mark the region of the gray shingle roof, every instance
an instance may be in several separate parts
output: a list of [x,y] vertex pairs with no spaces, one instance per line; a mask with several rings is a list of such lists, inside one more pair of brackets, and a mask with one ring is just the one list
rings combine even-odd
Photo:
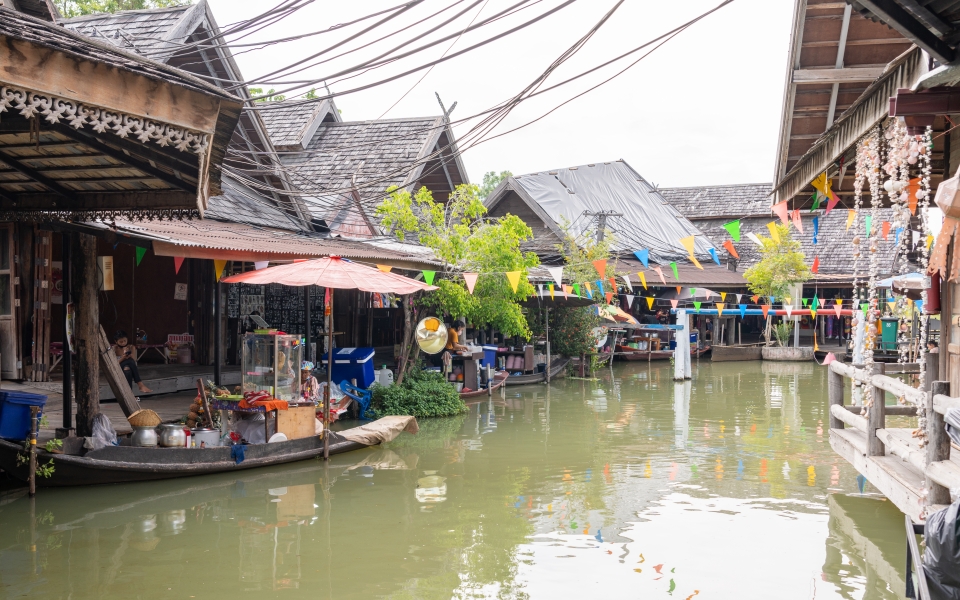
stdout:
[[688,218],[693,219],[704,216],[740,218],[746,215],[772,214],[770,209],[771,205],[770,194],[772,190],[772,184],[768,183],[692,187],[664,188],[659,190],[662,196]]
[[311,129],[317,119],[323,119],[325,115],[335,110],[329,100],[325,100],[305,103],[301,100],[295,100],[269,104],[268,109],[258,111],[266,126],[271,139],[277,148],[283,148],[295,146],[304,147],[311,133]]
[[188,11],[194,8],[193,4],[172,8],[124,11],[112,14],[102,14],[81,16],[58,21],[64,27],[88,37],[105,41],[125,50],[162,59],[159,55],[164,55],[176,49],[177,45],[168,38]]
[[261,194],[246,188],[228,176],[224,176],[222,183],[222,195],[210,198],[204,217],[216,220],[241,223],[258,226],[286,229],[298,230],[302,228],[275,205],[272,200],[264,198]]

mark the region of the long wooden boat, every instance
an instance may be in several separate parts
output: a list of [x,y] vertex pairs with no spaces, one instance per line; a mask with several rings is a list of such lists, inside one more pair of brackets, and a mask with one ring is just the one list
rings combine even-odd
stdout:
[[[675,355],[673,350],[650,351],[634,349],[627,346],[618,345],[616,348],[616,357],[618,360],[635,361],[650,361],[669,360]],[[691,347],[691,356],[694,358],[702,357],[711,351],[712,347],[708,345],[699,348]]]
[[[509,373],[505,372],[497,372],[494,376],[494,384],[489,392],[495,391],[504,385],[506,381],[509,377]],[[488,388],[480,388],[482,389],[467,391],[461,391],[460,394],[461,399],[464,399],[488,395]]]
[[742,361],[762,360],[762,346],[758,345],[731,345],[727,346],[712,346],[711,360],[715,362]]
[[[534,373],[523,375],[510,375],[503,383],[508,387],[546,382],[546,373]],[[566,375],[566,367],[570,360],[569,358],[558,357],[551,360],[550,373],[551,380],[561,378]]]
[[[54,487],[147,481],[243,470],[276,465],[323,457],[323,440],[318,435],[305,438],[281,442],[244,445],[244,460],[238,464],[231,454],[231,447],[197,448],[150,448],[127,446],[108,446],[99,450],[91,450],[80,456],[38,452],[38,464],[44,465],[51,459],[55,470],[49,478],[37,477],[37,486]],[[26,464],[18,464],[17,455],[23,452],[23,444],[0,439],[0,468],[21,481],[28,481],[28,468]],[[368,447],[369,445],[346,439],[336,432],[328,431],[330,456]]]

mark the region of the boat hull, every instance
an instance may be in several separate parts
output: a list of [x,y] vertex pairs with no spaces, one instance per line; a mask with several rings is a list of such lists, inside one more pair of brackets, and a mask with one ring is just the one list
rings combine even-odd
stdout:
[[742,361],[762,360],[762,348],[759,346],[716,346],[712,348],[711,356],[711,360],[715,362]]
[[[482,389],[465,392],[460,392],[461,399],[464,399],[488,395],[488,388],[480,388]],[[504,385],[510,374],[503,373],[505,374],[494,376],[495,382],[492,388],[489,392],[490,393],[497,390]]]
[[[546,381],[546,373],[536,373],[527,375],[511,375],[505,380],[504,385],[508,387],[512,387],[522,385],[541,383]],[[570,360],[569,358],[557,358],[552,361],[550,372],[551,380],[563,377],[566,373],[566,367]]]

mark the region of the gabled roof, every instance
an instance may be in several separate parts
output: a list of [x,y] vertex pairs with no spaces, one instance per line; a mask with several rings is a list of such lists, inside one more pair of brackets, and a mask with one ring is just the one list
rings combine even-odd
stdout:
[[58,20],[60,24],[67,28],[90,38],[102,40],[128,51],[147,56],[163,61],[179,48],[182,38],[191,33],[183,30],[183,23],[190,14],[198,13],[202,16],[204,2],[196,5],[189,5],[167,8],[124,11],[114,13],[87,15]]
[[692,220],[722,218],[737,219],[747,215],[771,215],[770,194],[772,190],[772,183],[755,183],[692,187],[660,188],[659,191],[663,197],[686,217]]
[[303,100],[286,101],[263,106],[264,110],[258,111],[266,126],[271,139],[278,150],[283,151],[297,151],[306,149],[321,123],[326,122],[342,122],[339,113],[331,99],[326,99],[305,104]]
[[597,220],[585,213],[616,212],[607,219],[607,225],[617,236],[615,251],[632,252],[641,249],[650,249],[650,260],[661,264],[684,259],[688,253],[679,242],[682,237],[695,236],[695,255],[710,261],[709,249],[713,246],[693,224],[665,200],[658,190],[624,161],[595,163],[510,177],[503,181],[484,201],[490,213],[496,215],[498,205],[513,194],[518,195],[548,229],[559,237],[563,235],[561,225],[565,219],[575,234],[594,235]]

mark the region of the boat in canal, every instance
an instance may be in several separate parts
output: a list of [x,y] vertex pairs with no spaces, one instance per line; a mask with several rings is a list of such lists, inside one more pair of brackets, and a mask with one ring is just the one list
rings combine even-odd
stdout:
[[748,344],[744,345],[734,345],[716,346],[712,347],[711,360],[715,362],[740,361],[762,360],[762,345],[758,344]]
[[[270,443],[194,448],[137,447],[130,445],[109,446],[77,455],[50,453],[38,449],[38,464],[44,465],[52,460],[54,469],[50,477],[37,477],[37,486],[55,487],[137,482],[178,478],[261,468],[323,457],[324,441],[322,436],[310,436],[304,438]],[[370,423],[346,430],[326,432],[330,455],[340,454],[376,445],[393,439],[402,431],[416,432],[418,428],[415,417],[385,417]],[[19,480],[26,482],[28,478],[27,464],[17,460],[24,451],[24,444],[0,439],[0,468]],[[242,459],[232,449],[238,447],[243,447]]]
[[[616,347],[616,357],[618,360],[633,361],[651,361],[668,360],[674,356],[674,351],[670,350],[650,351],[637,349],[618,344]],[[691,356],[694,358],[699,358],[711,352],[712,347],[708,345],[701,347],[691,347]]]
[[475,390],[464,390],[460,392],[461,399],[465,399],[488,395],[488,391],[490,393],[499,389],[505,385],[506,380],[510,377],[509,373],[503,371],[499,371],[494,374],[494,382],[491,389],[486,388],[482,388]]
[[[508,387],[540,383],[546,382],[546,372],[520,375],[510,375],[502,384]],[[550,369],[550,376],[551,380],[564,377],[566,373],[566,368],[571,359],[563,357],[554,357],[551,362]]]

